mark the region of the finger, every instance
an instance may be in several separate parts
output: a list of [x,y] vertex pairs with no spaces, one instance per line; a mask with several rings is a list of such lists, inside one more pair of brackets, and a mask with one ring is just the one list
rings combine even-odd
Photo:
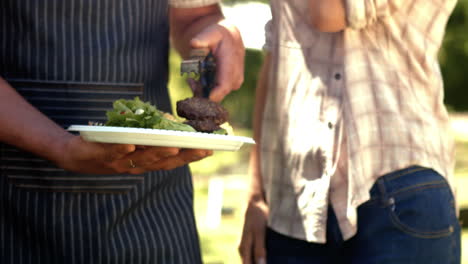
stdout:
[[208,150],[199,150],[189,149],[185,149],[180,151],[180,153],[176,156],[169,157],[158,162],[148,169],[155,170],[168,170],[180,167],[191,162],[197,161],[202,159],[212,154],[212,151]]
[[198,34],[190,41],[190,45],[194,48],[210,48],[210,51],[211,49],[213,53],[215,53],[218,45],[221,41],[223,39],[223,35],[220,26],[215,25],[213,26],[207,27],[206,29],[202,31]]
[[228,75],[224,69],[225,67],[221,64],[220,64],[218,73],[217,77],[216,86],[211,90],[210,95],[210,100],[216,102],[220,102],[233,90],[235,90],[233,85],[230,80],[226,77]]
[[256,263],[254,264],[266,264],[266,258],[258,258],[260,259],[256,259]]
[[163,147],[153,147],[140,154],[141,158],[140,157],[136,157],[135,159],[139,166],[144,168],[148,168],[157,163],[161,160],[171,157],[174,157],[178,155],[181,150],[179,148]]
[[78,142],[73,149],[78,158],[82,160],[95,160],[107,162],[111,162],[124,156],[134,151],[135,151],[136,146],[131,144],[117,144],[99,143],[91,142],[84,140],[81,136],[77,136],[79,137],[74,138],[74,142]]
[[105,144],[108,146],[104,146],[106,153],[105,160],[107,161],[111,161],[119,159],[129,154],[134,152],[136,150],[136,146],[131,144]]
[[244,57],[245,55],[243,49],[239,49],[239,47],[235,47],[233,44],[226,41],[221,44],[218,50],[215,55],[217,60],[217,66],[216,85],[213,89],[210,94],[210,100],[218,102],[222,101],[223,98],[233,90],[238,90],[241,86],[244,80]]
[[255,233],[254,240],[254,251],[253,253],[256,264],[265,264],[266,260],[265,238],[265,229],[263,228],[257,228]]
[[212,151],[214,150],[203,150],[205,151],[203,159],[204,158],[210,156],[212,156],[214,152]]
[[137,154],[139,155],[154,160],[158,160],[169,157],[178,155],[180,151],[180,148],[172,147],[150,147],[139,153]]
[[[211,90],[210,95],[210,100],[218,103],[222,101],[231,91],[232,90],[230,82],[227,76],[228,74],[225,72],[231,70],[225,66],[222,59],[222,55],[218,63],[218,69],[216,77],[216,86]],[[229,73],[232,74],[232,72]]]
[[173,147],[145,147],[147,148],[137,150],[129,155],[125,156],[124,159],[131,160],[135,162],[141,167],[146,164],[150,164],[158,161],[165,158],[178,155],[180,149]]
[[253,263],[252,262],[252,252],[253,242],[253,238],[250,232],[246,231],[245,228],[244,229],[240,245],[239,246],[239,253],[241,257],[242,261],[243,264],[255,264]]
[[128,155],[123,156],[119,159],[113,161],[108,165],[113,168],[118,172],[123,173],[140,174],[149,170],[151,170],[151,166],[159,161],[168,157],[174,156],[178,154],[180,149],[172,147],[144,147],[146,148],[141,148]]
[[212,155],[212,151],[208,150],[207,150],[186,149],[181,151],[179,155],[174,157],[174,162],[173,164],[169,163],[162,167],[162,169],[167,170],[173,169],[184,165],[193,162],[198,161],[208,156]]
[[256,263],[252,263],[254,255],[253,249],[254,247],[254,229],[251,224],[247,215],[248,212],[246,212],[244,225],[243,227],[241,241],[238,249],[241,257],[242,261],[243,264],[254,264]]
[[181,153],[180,158],[186,162],[191,162],[198,161],[213,154],[213,152],[212,150],[192,149],[184,149],[186,150],[182,150]]

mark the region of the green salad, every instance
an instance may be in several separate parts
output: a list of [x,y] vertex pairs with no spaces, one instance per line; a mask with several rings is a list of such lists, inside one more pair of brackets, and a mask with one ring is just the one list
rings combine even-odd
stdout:
[[113,104],[113,109],[107,112],[107,121],[106,126],[130,127],[158,129],[173,130],[193,132],[197,131],[189,125],[183,123],[183,120],[161,111],[149,103],[141,101],[139,97],[134,98],[136,99],[130,100],[120,99],[115,101]]
[[[171,130],[193,132],[198,132],[191,126],[184,123],[184,119],[180,118],[159,110],[154,106],[147,102],[141,101],[139,97],[136,97],[132,100],[120,99],[113,102],[113,109],[106,112],[107,119],[106,126],[127,127],[143,128],[158,129]],[[230,124],[225,123],[227,129],[222,128],[211,133],[216,134],[226,135],[228,134],[227,130],[232,130],[229,125]]]

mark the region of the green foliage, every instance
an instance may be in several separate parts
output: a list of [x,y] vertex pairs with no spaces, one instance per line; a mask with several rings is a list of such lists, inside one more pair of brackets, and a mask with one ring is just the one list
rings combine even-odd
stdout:
[[452,109],[459,111],[464,111],[468,110],[468,78],[466,78],[468,67],[468,0],[459,0],[456,7],[449,20],[443,45],[440,55],[441,67],[444,78],[445,92],[445,103]]
[[247,49],[245,59],[245,65],[244,82],[240,89],[229,94],[226,98],[223,104],[231,115],[231,122],[234,126],[238,126],[246,128],[252,128],[252,118],[255,95],[255,91],[258,74],[263,60],[263,55],[262,51]]

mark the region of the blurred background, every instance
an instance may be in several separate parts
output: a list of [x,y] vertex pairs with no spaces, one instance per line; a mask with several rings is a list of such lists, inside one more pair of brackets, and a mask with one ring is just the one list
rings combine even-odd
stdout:
[[[194,175],[195,199],[195,210],[205,264],[237,264],[241,263],[237,252],[237,248],[242,230],[244,209],[246,204],[246,191],[249,180],[247,174],[249,152],[250,148],[244,145],[239,152],[216,152],[211,158],[192,164],[191,168]],[[464,225],[468,225],[468,193],[463,187],[468,188],[468,29],[468,0],[458,0],[457,6],[448,23],[444,44],[439,55],[445,84],[445,103],[451,114],[453,132],[456,139],[456,150],[457,160],[455,173],[458,190],[457,196],[461,210],[461,218],[466,218]],[[268,1],[236,0],[223,0],[223,10],[227,18],[235,23],[240,30],[247,48],[245,64],[245,82],[240,90],[232,93],[223,101],[223,105],[229,110],[231,118],[230,122],[234,129],[236,135],[252,136],[252,114],[254,101],[256,78],[263,59],[263,54],[261,50],[264,40],[264,25],[271,17]],[[174,109],[176,101],[189,97],[191,93],[183,78],[179,75],[181,58],[171,50],[170,65],[171,69],[170,84],[170,91]],[[462,242],[462,264],[468,264],[468,228],[464,228]]]

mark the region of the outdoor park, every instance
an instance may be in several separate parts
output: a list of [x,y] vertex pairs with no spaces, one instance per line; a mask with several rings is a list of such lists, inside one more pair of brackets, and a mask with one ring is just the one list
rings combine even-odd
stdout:
[[[248,160],[250,148],[244,145],[239,152],[216,152],[211,158],[190,165],[194,175],[195,195],[195,209],[205,264],[235,264],[240,263],[237,248],[242,230],[243,218],[247,187],[249,179],[247,174]],[[459,0],[457,6],[448,23],[444,44],[440,54],[440,59],[445,87],[445,103],[450,112],[452,123],[453,133],[456,140],[456,182],[458,191],[457,196],[459,205],[461,209],[461,218],[466,218],[464,226],[462,241],[462,263],[468,264],[468,190],[468,122],[468,81],[466,77],[468,68],[468,0]],[[241,89],[228,96],[223,103],[230,113],[230,122],[234,129],[236,135],[252,136],[252,113],[254,101],[256,77],[263,58],[261,47],[263,39],[263,25],[270,15],[266,1],[232,1],[224,1],[224,8],[226,16],[230,19],[239,18],[236,14],[242,13],[241,20],[236,20],[240,29],[247,47],[245,67],[245,81]],[[172,51],[170,61],[171,66],[170,87],[173,102],[191,96],[191,92],[184,80],[179,74],[179,70],[181,59]],[[249,16],[248,11],[256,13]]]

